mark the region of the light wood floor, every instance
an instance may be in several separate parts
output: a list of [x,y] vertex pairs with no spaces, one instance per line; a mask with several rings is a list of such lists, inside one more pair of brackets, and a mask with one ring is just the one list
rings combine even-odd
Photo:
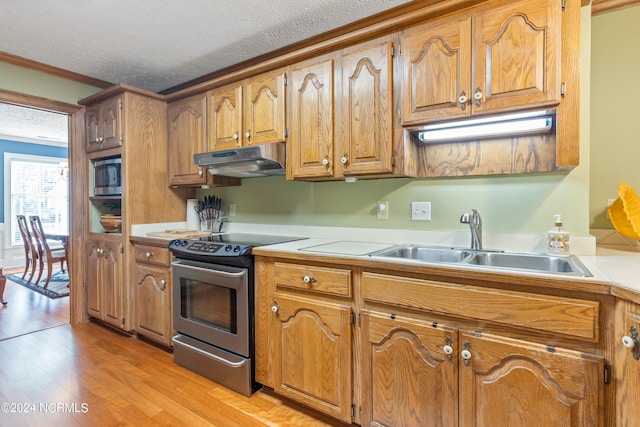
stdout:
[[[68,324],[0,341],[0,406],[0,426],[172,426],[210,426],[233,427],[276,426],[339,426],[339,422],[311,412],[264,389],[247,398],[173,363],[172,354],[165,350],[145,341],[118,333],[98,323],[92,322],[73,326]],[[7,412],[7,408],[21,412]]]
[[[70,297],[52,299],[7,280],[3,298],[9,302],[6,306],[0,305],[0,341],[9,338],[69,323],[70,315]],[[23,268],[16,269],[4,269],[4,274],[23,273]]]

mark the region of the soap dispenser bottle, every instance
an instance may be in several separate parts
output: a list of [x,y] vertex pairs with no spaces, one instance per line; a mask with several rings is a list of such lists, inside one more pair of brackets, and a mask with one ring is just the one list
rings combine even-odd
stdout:
[[554,227],[548,231],[548,253],[551,255],[568,256],[570,253],[570,233],[564,229],[560,213],[555,215]]

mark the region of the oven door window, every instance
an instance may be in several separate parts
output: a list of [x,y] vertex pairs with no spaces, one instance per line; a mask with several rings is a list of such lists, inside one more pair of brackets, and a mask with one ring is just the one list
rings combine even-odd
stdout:
[[233,334],[237,334],[238,330],[237,295],[236,289],[197,280],[186,278],[182,278],[182,283],[180,284],[181,294],[180,302],[181,304],[181,317],[215,327],[225,332]]

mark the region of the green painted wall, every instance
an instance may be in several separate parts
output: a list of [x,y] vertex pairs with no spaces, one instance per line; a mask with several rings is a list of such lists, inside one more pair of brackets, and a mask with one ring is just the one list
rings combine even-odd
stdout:
[[[233,222],[284,224],[461,231],[466,230],[468,226],[459,223],[460,214],[475,208],[482,214],[484,232],[502,233],[543,234],[553,225],[553,215],[561,212],[567,229],[576,235],[587,235],[589,227],[589,107],[590,7],[582,9],[581,44],[581,165],[569,172],[553,174],[472,178],[427,179],[380,179],[353,183],[337,182],[290,182],[281,177],[256,178],[244,179],[240,187],[199,190],[199,194],[214,194],[224,199],[223,208],[228,209],[228,203],[237,203],[237,216],[229,218]],[[411,201],[430,201],[432,205],[432,221],[411,221]],[[389,200],[389,220],[376,220],[375,210],[376,200]]]
[[640,124],[640,23],[640,5],[630,8],[597,16],[592,19],[591,108],[591,151],[590,222],[592,228],[613,228],[606,216],[607,199],[616,199],[619,182],[624,181],[640,193],[640,135],[638,131]]
[[77,101],[97,92],[102,89],[78,83],[58,77],[0,61],[0,88],[6,90],[17,92],[72,104],[77,104]]

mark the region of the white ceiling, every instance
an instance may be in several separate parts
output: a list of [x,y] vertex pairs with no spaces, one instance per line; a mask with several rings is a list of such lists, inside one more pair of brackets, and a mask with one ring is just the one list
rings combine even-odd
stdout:
[[1,7],[0,50],[15,55],[113,83],[125,83],[133,86],[158,92],[243,61],[325,32],[412,0],[120,0],[21,0],[17,1],[4,1]]

